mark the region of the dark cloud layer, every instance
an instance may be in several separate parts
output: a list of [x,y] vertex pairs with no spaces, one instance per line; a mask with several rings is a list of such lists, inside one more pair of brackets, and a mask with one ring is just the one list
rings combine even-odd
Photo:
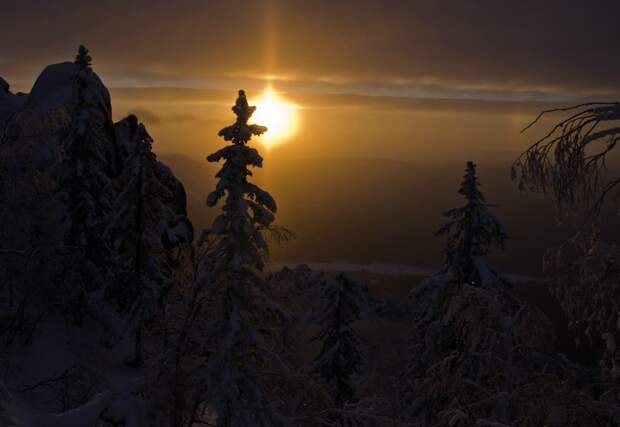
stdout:
[[171,82],[192,84],[200,81],[271,75],[286,79],[340,83],[360,82],[365,84],[420,85],[512,91],[530,91],[607,93],[620,91],[620,24],[620,0],[581,1],[573,0],[408,0],[307,1],[279,0],[219,2],[203,0],[162,1],[158,0],[84,2],[72,0],[3,0],[0,30],[0,74],[14,79],[36,73],[44,64],[71,57],[77,44],[83,42],[92,49],[98,70],[116,82],[149,84]]
[[201,125],[208,125],[217,124],[222,126],[226,123],[218,120],[208,119],[203,118],[191,113],[186,112],[166,113],[161,113],[153,109],[142,106],[138,106],[122,109],[119,114],[114,114],[119,119],[130,114],[136,115],[140,121],[150,126],[154,125],[155,126],[172,123],[179,124],[185,124],[185,123]]

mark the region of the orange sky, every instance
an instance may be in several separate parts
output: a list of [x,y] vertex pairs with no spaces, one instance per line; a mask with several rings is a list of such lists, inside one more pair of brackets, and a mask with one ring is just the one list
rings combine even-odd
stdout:
[[115,118],[135,112],[148,126],[160,152],[176,152],[199,158],[218,144],[217,130],[232,119],[229,110],[238,88],[246,88],[251,99],[256,99],[268,84],[301,106],[299,134],[289,143],[273,150],[272,156],[336,156],[381,157],[419,161],[460,160],[471,157],[506,160],[533,139],[535,132],[522,137],[518,131],[542,108],[585,100],[616,100],[620,90],[617,72],[620,67],[620,28],[615,20],[620,13],[620,1],[608,0],[594,2],[463,0],[360,0],[356,1],[240,0],[234,2],[194,0],[167,1],[155,0],[85,2],[74,0],[56,0],[53,5],[43,0],[21,0],[2,4],[3,23],[0,29],[0,75],[18,89],[28,90],[41,69],[49,63],[71,60],[77,45],[83,43],[92,50],[94,69],[112,90]]
[[[463,161],[470,158],[496,162],[508,162],[544,127],[521,136],[520,131],[546,104],[536,103],[496,101],[419,99],[369,96],[282,93],[285,98],[299,105],[299,125],[297,133],[284,143],[273,148],[267,155],[273,158],[302,157],[373,157],[420,162]],[[112,89],[114,117],[118,119],[133,112],[144,122],[155,139],[158,152],[178,153],[202,160],[205,154],[217,148],[222,143],[216,132],[233,119],[230,109],[236,92],[224,90],[169,89]],[[250,102],[260,96],[261,91],[247,91]]]
[[2,4],[3,23],[0,32],[0,75],[10,81],[28,83],[45,64],[70,56],[80,42],[91,49],[97,68],[110,85],[234,87],[270,77],[298,89],[338,92],[401,95],[439,94],[445,97],[502,97],[507,98],[592,93],[617,93],[620,86],[617,73],[620,63],[618,52],[620,3],[615,0],[584,2],[560,0],[530,0],[508,1],[484,0],[363,0],[352,1],[250,0],[225,1],[181,0],[173,2],[161,0],[103,0],[95,2],[72,0],[19,0]]
[[[430,234],[441,221],[440,212],[453,206],[463,165],[470,159],[479,164],[485,192],[491,202],[499,202],[510,234],[517,236],[503,260],[511,268],[537,269],[544,242],[553,240],[553,210],[548,199],[518,195],[507,166],[559,117],[551,115],[525,134],[519,133],[541,110],[585,101],[620,100],[620,46],[620,1],[524,0],[242,0],[230,1],[198,0],[98,0],[21,0],[4,2],[0,8],[0,75],[16,90],[28,91],[45,65],[73,59],[78,45],[85,44],[92,52],[94,69],[111,91],[114,119],[135,113],[154,138],[154,150],[184,182],[196,228],[207,227],[213,212],[204,208],[204,195],[213,188],[214,167],[204,158],[224,144],[216,133],[235,119],[230,109],[240,88],[246,89],[250,103],[255,102],[268,85],[299,106],[299,130],[288,142],[269,150],[259,147],[266,166],[255,175],[275,196],[281,207],[277,218],[298,233],[298,240],[285,250],[290,259],[341,259],[359,262],[382,261],[428,265],[440,261],[441,243]],[[531,228],[548,234],[545,238],[523,231]]]

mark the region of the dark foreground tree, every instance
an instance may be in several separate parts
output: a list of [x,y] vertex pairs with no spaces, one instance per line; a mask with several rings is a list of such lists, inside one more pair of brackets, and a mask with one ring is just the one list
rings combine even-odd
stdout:
[[542,312],[514,295],[507,281],[500,277],[484,258],[493,246],[501,246],[507,237],[497,219],[486,211],[488,206],[478,188],[474,165],[469,163],[460,191],[467,199],[467,206],[447,212],[451,221],[438,232],[448,236],[447,268],[415,286],[410,293],[411,335],[408,366],[402,377],[403,412],[413,425],[437,427],[494,426],[589,426],[602,425],[611,419],[609,409],[595,401],[592,395],[580,388],[577,380],[583,373],[564,357],[554,354],[554,336],[551,323]]
[[324,309],[319,321],[321,328],[318,333],[311,341],[319,341],[321,345],[320,354],[316,357],[312,374],[320,374],[324,381],[332,388],[334,401],[339,408],[344,404],[355,400],[355,392],[352,382],[352,377],[357,374],[361,374],[363,361],[360,349],[361,338],[353,327],[353,323],[360,319],[360,306],[364,298],[360,285],[345,273],[339,273],[333,276],[328,276],[324,284],[323,295]]

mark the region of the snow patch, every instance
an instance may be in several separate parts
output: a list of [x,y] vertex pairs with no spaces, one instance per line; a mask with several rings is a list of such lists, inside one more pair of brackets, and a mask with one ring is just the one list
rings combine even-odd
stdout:
[[[278,271],[285,267],[293,269],[299,265],[306,265],[313,270],[322,271],[335,271],[358,272],[363,272],[382,275],[395,276],[429,277],[434,275],[437,271],[431,269],[406,265],[377,262],[373,262],[368,264],[360,264],[340,261],[330,262],[318,262],[308,261],[306,262],[272,262],[267,265],[267,271],[273,272]],[[503,274],[502,276],[515,283],[522,282],[530,282],[543,283],[548,281],[541,277],[516,274]]]

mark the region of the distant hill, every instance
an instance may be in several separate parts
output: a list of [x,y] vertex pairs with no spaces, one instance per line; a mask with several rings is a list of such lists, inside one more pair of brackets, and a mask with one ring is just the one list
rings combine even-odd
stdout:
[[[296,232],[297,239],[281,248],[273,247],[272,259],[276,261],[308,261],[325,262],[342,261],[358,263],[384,262],[436,269],[443,263],[443,242],[432,234],[443,223],[442,212],[463,202],[457,192],[464,164],[420,164],[380,159],[330,158],[284,159],[275,157],[266,159],[264,169],[256,171],[256,180],[274,195],[280,206],[276,222]],[[500,205],[494,209],[504,224],[510,237],[505,250],[490,257],[500,270],[524,274],[541,275],[543,253],[572,235],[573,229],[568,225],[557,225],[552,199],[539,194],[521,193],[509,178],[509,164],[482,164],[478,166],[483,191],[489,202]],[[214,186],[215,166],[176,154],[163,154],[159,157],[165,161],[184,184],[188,194],[188,212],[197,230],[210,226],[214,212],[205,206],[205,196]],[[620,233],[610,228],[608,241],[618,239]]]

